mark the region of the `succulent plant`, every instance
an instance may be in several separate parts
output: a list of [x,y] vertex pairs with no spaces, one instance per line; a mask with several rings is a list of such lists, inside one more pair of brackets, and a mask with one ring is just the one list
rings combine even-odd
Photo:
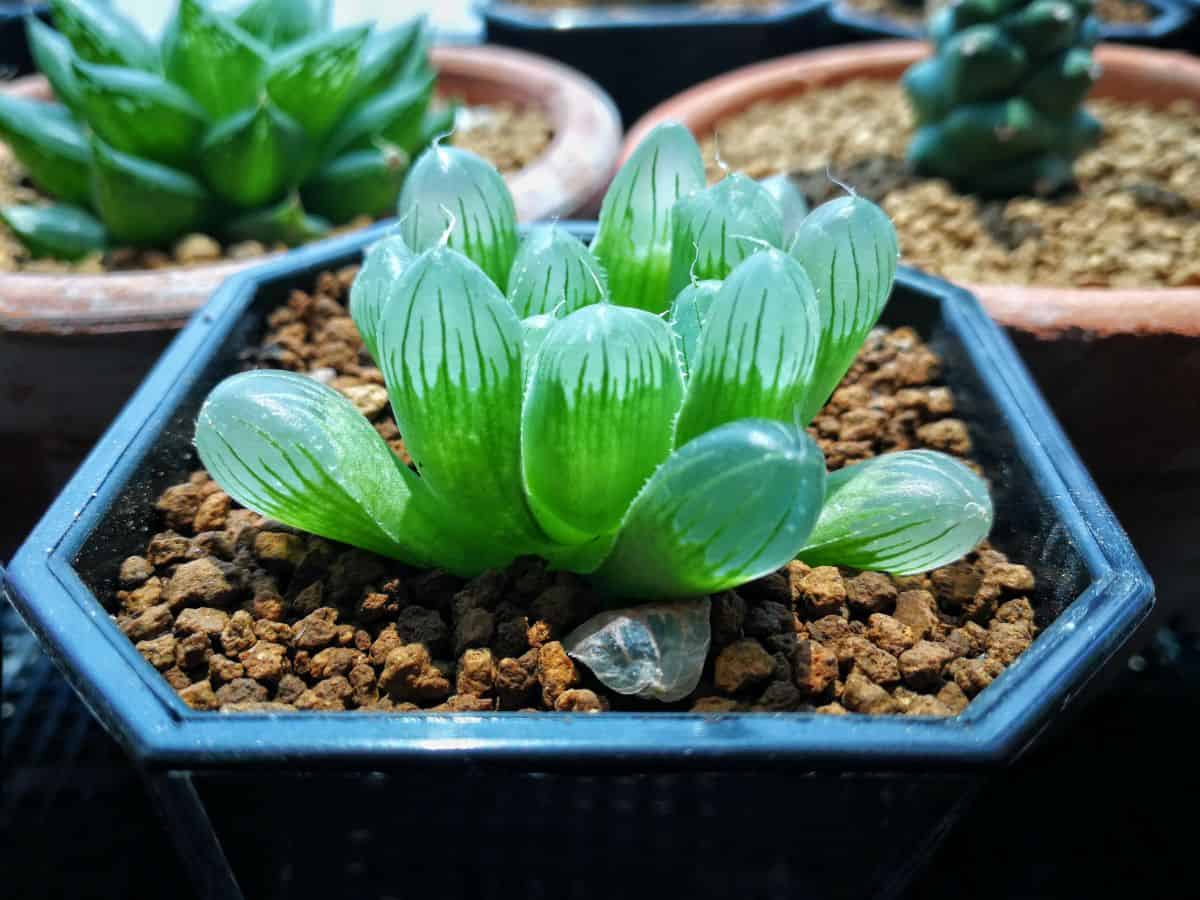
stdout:
[[[673,700],[694,689],[709,641],[706,600],[693,600],[769,573],[797,557],[912,574],[951,561],[974,547],[990,529],[991,505],[984,481],[949,456],[927,451],[897,452],[827,476],[823,455],[804,428],[841,380],[890,295],[898,253],[894,228],[878,206],[850,195],[819,207],[799,223],[784,247],[781,209],[768,189],[738,175],[703,188],[699,148],[681,125],[656,128],[621,170],[608,194],[592,250],[556,224],[534,228],[518,248],[511,200],[496,170],[465,151],[434,146],[417,163],[400,201],[401,224],[371,248],[351,289],[350,311],[387,384],[393,412],[415,467],[406,467],[343,395],[302,374],[261,370],[234,375],[214,388],[199,413],[195,443],[210,474],[240,503],[290,525],[421,566],[439,566],[466,577],[530,554],[583,576],[618,606],[567,638],[567,647],[614,690]],[[668,276],[689,267],[697,271],[671,301]],[[618,259],[625,231],[651,239]]]
[[57,200],[54,205],[5,208],[3,218],[34,254],[74,259],[112,243],[163,245],[187,232],[202,229],[233,239],[296,244],[360,215],[380,216],[391,208],[413,156],[449,124],[454,110],[430,111],[433,78],[421,19],[378,34],[367,25],[331,30],[329,0],[251,0],[238,11],[222,12],[199,0],[182,0],[158,47],[150,43],[136,26],[100,0],[51,0],[56,32],[31,16],[27,26],[32,54],[58,100],[50,104],[0,96],[0,132],[37,187]]
[[930,21],[930,32],[937,54],[912,66],[902,78],[919,127],[909,147],[909,158],[921,172],[947,178],[963,190],[993,195],[1050,194],[1073,182],[1073,160],[1100,138],[1100,123],[1080,106],[1101,71],[1090,51],[1099,38],[1099,24],[1091,14],[1094,0],[959,0],[938,10]]

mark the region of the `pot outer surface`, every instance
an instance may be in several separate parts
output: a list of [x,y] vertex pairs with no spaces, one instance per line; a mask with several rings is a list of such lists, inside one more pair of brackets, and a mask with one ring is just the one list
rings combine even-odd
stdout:
[[[1200,288],[1068,289],[1020,285],[969,285],[992,316],[1007,328],[1075,445],[1148,560],[1159,586],[1160,610],[1180,612],[1194,593],[1200,558],[1193,535],[1200,533],[1200,504],[1183,501],[1200,493],[1200,415],[1196,413],[1195,385],[1200,384]],[[930,51],[924,43],[893,41],[796,55],[734,72],[698,86],[657,107],[630,130],[625,149],[627,155],[651,126],[665,119],[678,119],[698,134],[708,134],[719,121],[757,101],[784,97],[805,89],[863,78],[894,79]],[[1181,53],[1102,44],[1097,53],[1105,71],[1093,95],[1163,105],[1183,96],[1200,101],[1200,60]]]

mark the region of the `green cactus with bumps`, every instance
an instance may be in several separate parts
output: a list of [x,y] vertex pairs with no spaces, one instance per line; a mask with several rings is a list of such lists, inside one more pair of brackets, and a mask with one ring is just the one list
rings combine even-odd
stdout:
[[359,215],[381,216],[391,210],[412,158],[452,121],[453,110],[431,111],[434,74],[427,60],[427,33],[420,19],[380,33],[367,26],[331,29],[329,0],[251,0],[225,13],[204,0],[182,0],[158,47],[102,0],[52,0],[56,31],[31,17],[27,23],[30,47],[57,100],[49,104],[0,95],[0,133],[37,187],[57,201],[54,205],[4,208],[0,216],[34,255],[74,259],[113,244],[163,245],[190,231],[203,230],[231,239],[299,244]]
[[937,53],[907,69],[902,81],[916,116],[917,130],[907,154],[919,172],[946,178],[960,189],[987,195],[1051,194],[1072,182],[1074,158],[1099,140],[1100,123],[1080,105],[1101,71],[1090,53],[1099,36],[1099,24],[1092,14],[1093,0],[958,0],[936,11],[928,28]]

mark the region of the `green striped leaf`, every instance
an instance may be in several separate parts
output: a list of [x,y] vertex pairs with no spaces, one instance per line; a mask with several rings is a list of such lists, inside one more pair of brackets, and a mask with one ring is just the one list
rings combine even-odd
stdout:
[[806,195],[793,178],[788,173],[781,173],[759,180],[762,186],[778,204],[781,213],[782,241],[779,245],[781,249],[789,250],[792,245],[800,224],[810,211]]
[[75,260],[104,249],[107,236],[103,225],[87,212],[76,207],[61,205],[43,206],[7,206],[0,209],[0,218],[16,235],[35,258],[47,257],[69,260]]
[[90,197],[89,163],[90,153],[86,137],[65,106],[15,98],[0,93],[0,133],[35,185],[44,192],[67,203],[81,205],[88,204]]
[[389,234],[371,246],[365,255],[363,263],[352,284],[350,292],[349,311],[371,356],[377,363],[380,358],[378,342],[380,326],[385,306],[402,274],[415,257],[396,228]]
[[694,691],[702,675],[711,639],[709,600],[703,599],[641,605],[634,608],[600,613],[571,632],[562,642],[568,654],[588,667],[605,686],[618,693],[669,702],[680,700]]
[[332,0],[251,0],[235,17],[236,23],[244,30],[269,46],[275,48],[282,47],[315,32],[326,31],[330,26],[332,15]]
[[800,428],[769,420],[749,419],[726,424],[675,450],[634,501],[621,528],[614,549],[592,577],[597,586],[613,595],[645,600],[702,595],[724,590],[772,572],[793,558],[808,537],[820,511],[825,481],[824,458],[815,443]]
[[425,146],[424,123],[436,76],[429,74],[399,82],[382,93],[372,97],[348,115],[330,137],[330,144],[336,153],[349,148],[364,149],[381,140],[414,154]]
[[93,205],[114,240],[135,244],[161,244],[201,226],[211,212],[209,196],[201,184],[189,175],[175,169],[117,151],[94,136],[91,143],[93,161],[91,182]]
[[368,26],[355,26],[328,33],[318,33],[295,43],[276,54],[270,61],[266,76],[266,88],[273,102],[297,122],[315,139],[322,139],[339,119],[345,110],[359,65],[358,60],[370,30]]
[[552,314],[558,317],[566,316],[578,309],[607,299],[606,273],[580,240],[556,224],[534,228],[520,245],[507,281],[507,297],[519,316],[524,317],[542,314]]
[[153,47],[137,25],[109,4],[92,0],[49,0],[55,28],[69,41],[77,57],[86,61],[99,64],[154,70],[158,68],[158,59]]
[[290,246],[295,246],[325,237],[330,228],[330,223],[321,217],[307,214],[297,193],[293,193],[277,204],[263,208],[256,208],[224,224],[223,231],[228,238],[237,241],[252,240],[267,244],[281,243]]
[[302,154],[305,141],[303,131],[290,117],[263,100],[251,108],[237,113],[214,126],[204,139],[199,152],[200,168],[209,187],[221,198],[237,207],[257,207],[278,199],[294,184],[296,159]]
[[77,108],[77,91],[72,64],[76,57],[69,41],[62,35],[34,16],[27,16],[26,21],[26,34],[32,58],[39,72],[47,78],[56,99],[72,110]]
[[474,574],[490,560],[454,531],[420,482],[391,451],[371,425],[343,395],[306,376],[282,371],[258,370],[231,376],[209,394],[197,418],[195,441],[201,461],[217,483],[239,503],[259,513],[302,530],[376,552],[416,566],[442,566],[463,575]]
[[690,377],[691,368],[698,360],[699,341],[713,304],[723,282],[710,280],[691,283],[678,294],[671,306],[669,320],[674,334],[681,367],[685,377]]
[[694,279],[723,280],[739,262],[766,247],[782,247],[782,216],[777,202],[763,186],[743,175],[734,172],[715,185],[681,198],[672,211],[672,259],[669,293],[673,298]]
[[522,318],[521,323],[522,328],[523,376],[527,384],[529,375],[536,360],[536,355],[550,330],[559,320],[548,313]]
[[810,565],[839,565],[903,575],[919,573],[953,562],[976,547],[989,534],[994,514],[986,483],[960,462],[944,454],[922,449],[886,454],[843,468],[829,476],[825,502],[816,525],[797,557]]
[[896,232],[889,218],[878,206],[861,197],[849,196],[831,201],[817,208],[801,224],[790,252],[803,266],[816,290],[821,324],[820,348],[812,383],[801,412],[802,422],[808,423],[825,403],[849,368],[871,329],[875,326],[891,293],[899,254]]
[[604,198],[591,251],[608,272],[610,293],[614,302],[655,312],[665,311],[672,298],[669,288],[672,260],[672,210],[679,199],[705,187],[705,171],[699,148],[691,134],[678,123],[665,123],[655,128],[635,150],[616,175]]
[[812,284],[798,262],[779,250],[764,250],[743,261],[723,284],[709,308],[677,428],[677,443],[682,444],[717,426],[738,419],[754,417],[793,422],[807,395],[819,351],[820,319]]
[[538,350],[521,416],[521,444],[524,482],[531,509],[545,532],[561,544],[578,544],[617,529],[631,501],[671,450],[674,420],[682,397],[682,381],[669,328],[657,315],[600,302],[572,313],[552,327]]
[[433,494],[464,518],[479,517],[479,526],[489,532],[493,543],[515,555],[536,552],[546,541],[526,504],[522,487],[520,459],[520,412],[523,389],[521,324],[512,309],[482,270],[460,253],[446,246],[424,252],[408,265],[385,303],[378,339],[380,369],[384,373],[396,421],[418,470]]
[[516,214],[511,194],[499,173],[487,162],[471,152],[457,148],[435,145],[420,156],[410,171],[399,199],[398,208],[401,231],[410,247],[419,252],[438,246],[446,239],[449,247],[459,251],[483,270],[495,285],[506,285],[517,247]]
[[230,20],[209,8],[200,0],[180,0],[178,9],[163,38],[163,57],[164,71],[168,79],[182,88],[207,111],[214,120],[222,120],[255,104],[259,98],[269,50]]
[[207,125],[205,111],[182,90],[157,74],[136,69],[89,64],[76,59],[73,70],[81,114],[93,131],[116,150],[181,168],[195,156],[198,143]]

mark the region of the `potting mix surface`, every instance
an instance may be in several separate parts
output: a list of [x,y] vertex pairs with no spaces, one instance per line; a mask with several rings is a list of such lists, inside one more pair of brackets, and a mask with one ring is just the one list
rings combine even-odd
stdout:
[[[254,240],[225,244],[207,234],[187,234],[167,248],[117,247],[103,254],[93,254],[77,262],[48,259],[32,259],[23,244],[0,221],[0,271],[95,274],[110,271],[170,268],[248,259],[287,249],[284,245],[269,246]],[[467,107],[461,111],[457,129],[449,142],[481,155],[505,174],[519,171],[541,155],[553,138],[553,125],[546,113],[537,107],[501,103],[487,107]],[[52,202],[31,184],[6,144],[0,141],[0,205]],[[335,228],[332,233],[354,230],[370,224],[371,218],[363,216]]]
[[[190,706],[204,710],[429,710],[433,711],[667,709],[706,711],[792,711],[949,716],[959,712],[1030,644],[1037,629],[1033,574],[985,545],[962,561],[930,573],[902,578],[794,562],[767,577],[711,598],[712,646],[700,688],[673,706],[639,701],[611,693],[565,653],[560,639],[601,608],[583,580],[526,558],[467,582],[437,570],[414,570],[391,560],[298,532],[240,508],[202,471],[163,492],[156,505],[163,525],[141,554],[123,560],[109,604],[117,624]],[[874,330],[842,385],[810,427],[832,470],[887,451],[928,447],[970,459],[972,441],[949,389],[940,382],[940,360],[909,327]],[[244,357],[247,367],[283,368],[306,373],[345,394],[403,459],[409,460],[390,412],[381,374],[371,363],[345,306],[356,267],[320,274],[312,293],[298,291],[268,316],[268,334]]]
[[[838,0],[857,12],[886,19],[890,19],[907,26],[923,26],[927,16],[924,2],[906,2],[902,0]],[[1132,25],[1146,24],[1154,19],[1157,13],[1153,6],[1134,0],[1095,0],[1095,14],[1100,20],[1109,24]]]
[[892,81],[858,80],[841,85],[817,88],[785,99],[760,102],[723,121],[703,143],[712,181],[721,177],[716,151],[728,167],[755,177],[790,171],[799,179],[814,204],[843,192],[836,180],[882,205],[898,228],[903,262],[961,283],[1011,283],[1069,287],[1200,287],[1200,105],[1184,99],[1162,108],[1098,98],[1085,104],[1105,128],[1099,147],[1081,156],[1076,165],[1078,189],[1050,198],[1021,197],[994,201],[957,193],[945,180],[916,176],[903,161],[914,121],[900,85]]

